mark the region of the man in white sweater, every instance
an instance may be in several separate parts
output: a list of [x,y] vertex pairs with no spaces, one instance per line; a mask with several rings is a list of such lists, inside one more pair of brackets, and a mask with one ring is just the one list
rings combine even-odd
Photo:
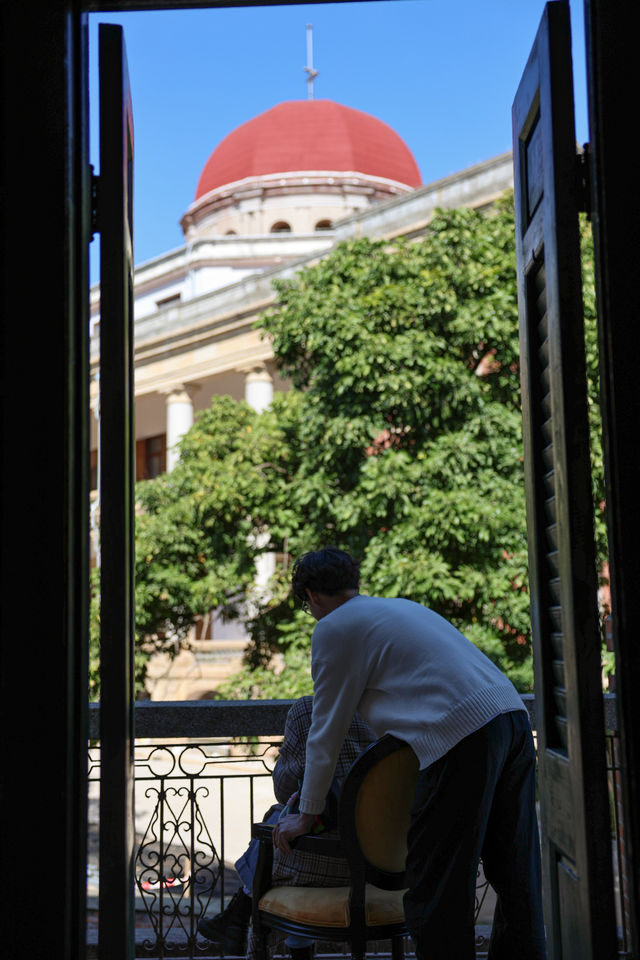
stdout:
[[331,547],[303,555],[293,567],[293,590],[318,622],[312,638],[313,711],[299,813],[285,818],[274,828],[274,845],[286,853],[293,838],[307,832],[324,806],[341,745],[356,710],[380,737],[388,732],[410,744],[419,759],[420,771],[408,839],[407,870],[409,889],[405,897],[405,914],[419,960],[466,960],[476,957],[473,920],[476,876],[480,857],[497,897],[489,960],[542,960],[546,955],[541,899],[540,858],[535,805],[535,752],[526,709],[509,679],[452,625],[438,614],[412,601],[359,595],[359,568],[349,554]]

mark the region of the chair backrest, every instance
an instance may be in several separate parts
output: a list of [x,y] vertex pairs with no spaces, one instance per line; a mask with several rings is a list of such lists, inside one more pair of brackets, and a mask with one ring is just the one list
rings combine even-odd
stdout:
[[343,783],[339,803],[339,825],[341,840],[352,869],[364,865],[368,881],[389,889],[400,888],[403,883],[407,850],[407,836],[419,767],[416,755],[406,743],[390,735],[386,735],[365,750],[353,763]]

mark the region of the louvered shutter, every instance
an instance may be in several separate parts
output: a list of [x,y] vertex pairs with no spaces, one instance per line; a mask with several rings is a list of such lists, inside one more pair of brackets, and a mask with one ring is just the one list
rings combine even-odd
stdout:
[[550,960],[603,960],[617,955],[614,916],[595,561],[580,269],[578,162],[574,130],[569,7],[565,1],[548,3],[513,105],[513,133],[522,384],[532,626],[536,684],[540,802],[542,826],[545,908]]

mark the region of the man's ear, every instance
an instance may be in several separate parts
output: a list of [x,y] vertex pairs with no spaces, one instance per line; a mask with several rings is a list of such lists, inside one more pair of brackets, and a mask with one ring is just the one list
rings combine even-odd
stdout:
[[306,588],[306,593],[308,598],[313,604],[317,606],[320,602],[320,593],[316,591],[312,591],[310,588]]

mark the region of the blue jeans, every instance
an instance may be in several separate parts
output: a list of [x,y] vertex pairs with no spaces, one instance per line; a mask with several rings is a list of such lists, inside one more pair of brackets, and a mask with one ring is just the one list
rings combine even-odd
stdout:
[[[258,857],[259,843],[258,838],[253,838],[247,849],[236,862],[235,866],[244,884],[245,892],[251,892]],[[286,937],[285,944],[291,948],[304,948],[314,944],[312,939],[291,935]],[[281,805],[279,809],[273,809],[263,822],[275,824],[279,819],[282,813]]]

